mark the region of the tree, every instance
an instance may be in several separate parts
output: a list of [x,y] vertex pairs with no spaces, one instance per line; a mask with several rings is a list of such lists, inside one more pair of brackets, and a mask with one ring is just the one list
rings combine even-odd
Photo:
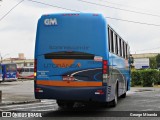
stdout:
[[156,69],[157,67],[156,57],[151,57],[150,59],[149,57],[150,65],[151,70],[152,69]]
[[156,57],[157,67],[158,68],[160,68],[160,55],[159,53]]

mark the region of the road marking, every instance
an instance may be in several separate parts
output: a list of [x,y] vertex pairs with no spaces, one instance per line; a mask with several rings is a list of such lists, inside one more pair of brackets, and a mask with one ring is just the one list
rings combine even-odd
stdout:
[[143,109],[145,110],[140,110],[143,111],[155,111],[152,109]]
[[14,105],[1,106],[0,109],[13,107],[26,106],[36,105],[41,104],[39,105],[48,104],[55,104],[57,102],[55,101],[51,101],[53,102],[49,101],[50,102],[45,101],[46,102],[42,101],[44,102],[35,103],[31,103],[27,104],[28,103],[24,104],[16,105],[12,104]]
[[43,112],[50,111],[54,111],[58,109],[55,109],[51,108],[53,109],[49,109],[39,110],[29,110],[32,111]]
[[24,110],[37,108],[41,108],[50,107],[50,106],[54,107],[54,103],[53,105],[48,105],[40,106],[30,107],[24,108],[26,107],[20,108],[16,108],[4,110],[5,111],[9,111],[20,110]]

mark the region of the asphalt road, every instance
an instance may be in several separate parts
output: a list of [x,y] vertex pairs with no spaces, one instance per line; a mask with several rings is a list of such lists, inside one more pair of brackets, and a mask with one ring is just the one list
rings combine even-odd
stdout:
[[33,101],[35,100],[34,95],[34,91],[33,93],[34,87],[34,81],[32,80],[18,80],[20,81],[4,82],[0,83],[0,89],[2,92],[2,103],[13,103],[11,102],[17,103],[25,101]]
[[[112,119],[110,120],[116,119],[120,120],[125,119],[137,120],[138,119],[145,119],[143,120],[150,119],[157,120],[160,118],[156,117],[149,118],[143,117],[141,118],[137,116],[145,115],[149,115],[156,116],[156,113],[159,117],[160,116],[160,112],[156,112],[160,110],[160,89],[158,88],[131,88],[131,91],[127,92],[127,97],[125,98],[120,98],[118,101],[118,105],[114,108],[108,108],[110,107],[104,108],[103,106],[96,103],[90,104],[91,105],[86,105],[79,103],[76,104],[73,109],[62,109],[58,107],[55,100],[43,100],[40,102],[25,104],[16,104],[10,105],[0,106],[0,111],[10,112],[14,112],[18,111],[19,113],[30,112],[32,113],[37,112],[41,114],[44,119],[44,117],[48,118],[49,117],[54,118],[54,120],[63,119],[75,120],[75,118],[78,119],[93,119],[91,120],[97,119],[95,120],[100,119],[100,120],[105,119]],[[19,88],[17,87],[16,86],[15,82],[11,83],[10,82],[8,87],[12,86],[12,88],[16,88],[17,89],[12,92],[20,91],[19,96],[21,92],[22,94],[23,92],[23,96],[25,96],[25,92],[27,96],[33,97],[33,93],[28,94],[28,91],[24,90],[24,93],[22,88],[24,88],[23,85],[30,89],[33,88],[32,84],[33,86],[32,80],[28,82],[23,82]],[[9,94],[9,88],[6,88],[8,90],[6,90]],[[5,90],[6,85],[5,88],[3,85],[3,90]],[[22,118],[25,119],[30,119],[28,118]],[[12,85],[13,83],[14,87]],[[33,90],[28,90],[31,91]]]

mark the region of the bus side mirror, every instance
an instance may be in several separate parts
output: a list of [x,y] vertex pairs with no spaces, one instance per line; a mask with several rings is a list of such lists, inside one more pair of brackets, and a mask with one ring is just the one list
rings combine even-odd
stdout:
[[132,64],[134,63],[134,59],[131,55],[129,58],[129,63]]

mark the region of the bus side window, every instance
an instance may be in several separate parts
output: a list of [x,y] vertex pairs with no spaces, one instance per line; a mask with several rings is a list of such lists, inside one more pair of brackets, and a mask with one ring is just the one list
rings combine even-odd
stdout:
[[129,57],[128,52],[129,54],[128,49],[128,44],[126,44],[126,59],[130,58]]
[[123,38],[121,43],[122,45],[122,56],[124,59],[124,43]]
[[29,68],[27,68],[26,67],[25,72],[29,72]]
[[110,41],[111,37],[110,34],[110,30],[108,26],[108,45],[109,51],[111,51],[110,46]]
[[24,68],[23,69],[22,67],[21,72],[24,72]]
[[117,36],[117,42],[118,52],[117,56],[118,54],[120,57],[120,38],[121,37]]
[[114,51],[113,48],[114,50],[113,45],[113,32],[110,28],[109,30],[109,46],[110,52],[112,52]]
[[125,42],[123,40],[123,57],[124,59],[126,55],[124,54],[126,53],[125,50]]
[[120,37],[119,40],[119,46],[120,50],[119,48],[120,52],[120,56],[122,56],[122,46],[121,41],[122,41]]
[[115,52],[118,56],[118,37],[115,33],[115,51],[117,52]]
[[126,59],[128,59],[128,45],[126,43]]
[[114,36],[112,29],[111,31],[111,52],[115,53],[114,52],[114,43],[113,34]]

